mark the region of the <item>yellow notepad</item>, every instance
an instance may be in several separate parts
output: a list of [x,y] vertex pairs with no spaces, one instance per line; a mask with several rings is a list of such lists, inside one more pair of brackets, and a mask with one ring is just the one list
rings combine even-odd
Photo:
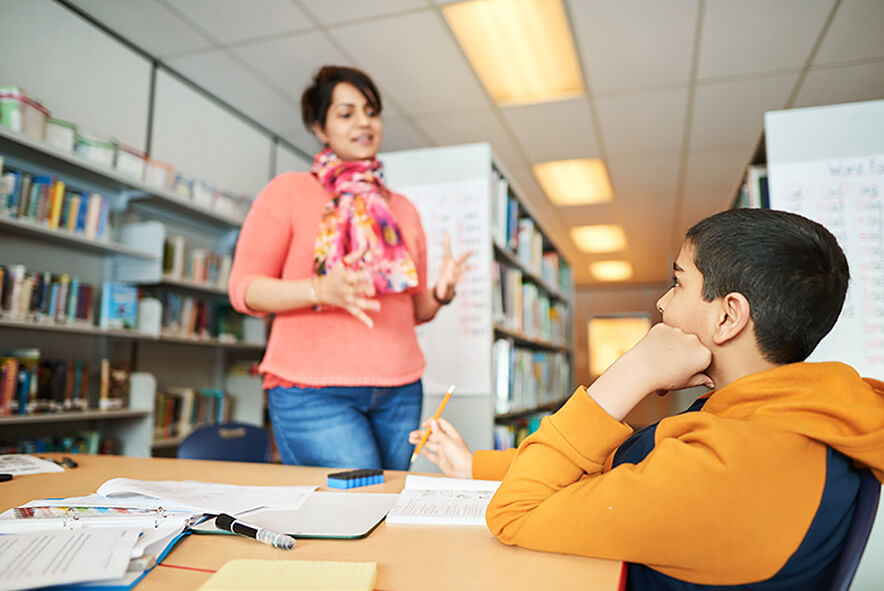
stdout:
[[373,591],[377,573],[377,566],[375,562],[356,562],[237,559],[228,562],[219,570],[201,587],[199,591],[267,591],[286,590],[309,591]]

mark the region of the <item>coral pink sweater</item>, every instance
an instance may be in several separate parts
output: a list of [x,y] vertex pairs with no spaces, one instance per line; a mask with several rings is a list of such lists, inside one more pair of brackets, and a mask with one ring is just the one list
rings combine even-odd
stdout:
[[[402,195],[391,193],[389,203],[418,272],[419,285],[405,293],[379,295],[380,312],[369,312],[375,327],[370,328],[348,313],[338,308],[325,307],[319,311],[307,308],[276,314],[265,354],[259,369],[265,375],[264,388],[290,384],[305,386],[397,386],[413,382],[421,377],[426,363],[416,339],[413,294],[426,289],[426,241],[417,209]],[[257,316],[261,314],[249,309],[245,302],[245,293],[250,282],[258,276],[301,281],[312,276],[313,251],[323,208],[332,197],[310,174],[290,172],[277,176],[259,194],[248,213],[237,243],[229,284],[230,301],[237,311]]]

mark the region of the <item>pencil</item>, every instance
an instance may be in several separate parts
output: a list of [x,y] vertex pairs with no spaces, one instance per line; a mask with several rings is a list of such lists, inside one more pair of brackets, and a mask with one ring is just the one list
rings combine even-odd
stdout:
[[[451,384],[449,387],[445,395],[439,405],[433,417],[434,420],[438,420],[450,397],[455,389],[455,385]],[[431,428],[429,425],[410,459],[410,464],[415,461],[427,440],[431,432]]]

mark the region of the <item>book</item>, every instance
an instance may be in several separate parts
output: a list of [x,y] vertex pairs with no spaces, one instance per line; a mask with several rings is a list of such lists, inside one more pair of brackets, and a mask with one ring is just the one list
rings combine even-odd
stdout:
[[137,288],[132,285],[110,282],[103,282],[102,287],[101,307],[99,324],[102,329],[125,329],[130,330],[136,328],[137,318]]
[[237,559],[226,562],[200,589],[200,591],[241,590],[255,591],[260,590],[270,591],[286,589],[308,591],[371,591],[374,587],[377,576],[377,564],[373,562],[358,562]]
[[408,475],[403,489],[386,519],[387,525],[408,524],[453,525],[468,525],[485,526],[485,512],[490,501],[500,484],[500,481],[493,481]]

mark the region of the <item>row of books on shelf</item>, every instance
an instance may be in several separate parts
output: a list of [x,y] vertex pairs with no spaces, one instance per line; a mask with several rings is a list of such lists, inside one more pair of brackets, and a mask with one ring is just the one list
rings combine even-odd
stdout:
[[492,316],[495,322],[510,330],[520,332],[527,336],[558,344],[564,344],[568,339],[568,312],[565,303],[551,300],[547,293],[531,282],[523,281],[523,275],[521,271],[495,261],[492,265]]
[[23,88],[16,86],[0,86],[0,124],[17,133],[21,133],[50,147],[68,154],[76,154],[88,162],[114,171],[133,180],[161,190],[169,191],[200,206],[213,210],[219,214],[239,218],[244,216],[251,204],[250,196],[228,191],[220,190],[201,179],[186,176],[177,171],[173,164],[150,158],[138,148],[125,144],[114,138],[97,136],[86,133],[74,122],[51,117],[48,109],[28,95]]
[[499,450],[503,450],[518,447],[527,437],[538,429],[543,418],[552,414],[550,411],[543,411],[521,418],[516,422],[495,425],[493,435],[494,449]]
[[[7,350],[0,358],[0,416],[21,415],[78,411],[90,409],[109,410],[129,408],[129,368],[123,364],[114,364],[108,359],[101,360],[97,376],[91,376],[89,363],[81,360],[42,359],[39,348]],[[97,389],[89,390],[92,383],[97,383]]]
[[553,250],[545,251],[545,239],[533,219],[526,215],[520,215],[520,207],[517,198],[512,194],[508,182],[498,171],[493,170],[494,186],[492,204],[492,235],[495,243],[513,252],[522,265],[532,273],[540,277],[548,286],[562,294],[568,294],[572,287],[571,269]]
[[221,289],[226,289],[232,264],[232,257],[228,254],[220,254],[204,248],[197,248],[187,249],[184,237],[180,236],[166,238],[164,243],[163,258],[163,275],[176,279],[182,279],[214,286]]
[[518,347],[509,339],[497,339],[493,345],[493,371],[495,398],[495,413],[501,414],[531,409],[546,404],[558,401],[569,395],[571,387],[570,362],[566,353],[537,351]]
[[91,454],[120,454],[121,445],[118,439],[105,436],[96,430],[78,430],[67,435],[45,436],[33,438],[13,439],[0,438],[0,454],[20,453],[29,454],[57,452]]
[[116,282],[103,282],[100,289],[95,285],[80,281],[76,276],[29,270],[23,265],[0,266],[0,319],[46,325],[83,326],[92,327],[96,326],[108,330],[136,330],[155,337],[164,336],[198,339],[216,338],[224,342],[237,342],[244,341],[260,344],[265,342],[263,323],[260,319],[245,319],[233,310],[227,302],[172,293],[157,294],[154,298],[145,290],[132,285]]
[[34,222],[51,229],[61,229],[96,240],[106,240],[110,238],[110,204],[106,197],[98,193],[70,190],[63,181],[51,175],[33,175],[19,171],[4,171],[2,157],[0,159],[0,214]]
[[233,413],[233,398],[219,389],[211,388],[202,388],[182,387],[180,388],[167,388],[162,392],[157,393],[155,401],[154,424],[154,439],[183,438],[196,428],[203,425],[225,423],[230,421]]

